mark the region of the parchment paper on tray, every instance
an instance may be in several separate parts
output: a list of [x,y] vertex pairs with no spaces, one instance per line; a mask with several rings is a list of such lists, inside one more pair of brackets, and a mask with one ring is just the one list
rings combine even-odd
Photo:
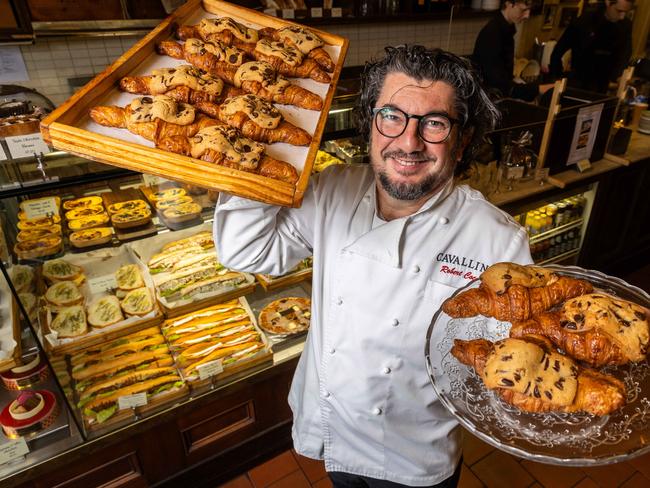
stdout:
[[50,327],[56,313],[52,306],[46,305],[44,311],[41,315],[43,330],[46,345],[53,353],[68,353],[154,325],[161,323],[163,319],[161,312],[154,299],[154,288],[152,280],[131,249],[127,245],[119,248],[102,249],[82,254],[66,254],[62,259],[72,264],[82,268],[85,279],[80,288],[84,298],[83,306],[87,314],[88,306],[100,298],[116,294],[117,283],[115,277],[115,272],[123,265],[137,265],[145,285],[153,301],[153,309],[146,314],[129,316],[124,315],[125,319],[107,326],[94,328],[89,324],[87,333],[74,337],[59,337],[56,331]]
[[233,271],[219,265],[211,235],[211,224],[205,223],[203,225],[179,231],[161,234],[151,238],[132,243],[132,248],[148,269],[156,290],[156,297],[168,316],[175,316],[193,311],[219,301],[225,301],[252,292],[254,288],[254,275]]

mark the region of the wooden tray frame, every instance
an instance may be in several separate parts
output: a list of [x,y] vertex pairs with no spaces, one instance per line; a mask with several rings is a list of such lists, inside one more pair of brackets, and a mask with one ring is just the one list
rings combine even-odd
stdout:
[[267,203],[295,207],[300,207],[307,186],[334,93],[347,52],[349,40],[309,27],[328,44],[340,46],[340,53],[307,156],[303,170],[295,186],[285,182],[238,170],[199,161],[192,158],[94,133],[77,127],[81,119],[111,91],[115,89],[120,78],[128,75],[155,50],[156,43],[171,36],[176,25],[181,24],[202,7],[209,13],[237,17],[267,26],[276,28],[298,24],[266,15],[256,11],[217,0],[189,0],[95,78],[45,118],[41,124],[41,132],[45,141],[56,148],[97,161],[132,170],[215,190],[224,191]]
[[312,267],[292,273],[274,278],[269,280],[264,274],[256,274],[255,276],[258,282],[265,291],[271,291],[283,288],[312,278]]

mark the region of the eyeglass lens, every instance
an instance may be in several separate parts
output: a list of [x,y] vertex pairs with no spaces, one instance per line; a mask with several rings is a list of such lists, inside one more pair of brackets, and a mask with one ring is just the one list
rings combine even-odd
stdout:
[[[408,125],[409,119],[413,117],[394,107],[385,107],[377,112],[376,119],[376,124],[377,128],[382,135],[393,138],[398,137],[402,134]],[[432,143],[436,143],[444,141],[448,136],[452,127],[451,121],[443,115],[437,114],[433,114],[424,116],[418,120],[418,134],[426,141]]]

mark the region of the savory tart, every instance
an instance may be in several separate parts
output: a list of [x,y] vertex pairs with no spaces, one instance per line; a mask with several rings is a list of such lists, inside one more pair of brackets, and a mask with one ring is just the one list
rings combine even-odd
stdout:
[[87,196],[89,197],[84,197],[67,201],[63,203],[63,210],[71,210],[89,207],[102,205],[102,198],[99,196]]
[[145,285],[139,267],[137,264],[122,265],[115,273],[116,281],[119,289],[129,291],[146,286]]
[[170,222],[181,222],[197,218],[200,214],[202,207],[197,203],[191,202],[167,208],[162,212],[163,217]]
[[262,329],[273,334],[294,334],[306,331],[309,327],[311,314],[311,303],[310,299],[302,297],[286,297],[274,301],[270,303],[261,310],[259,317],[259,324]]
[[79,276],[83,273],[83,268],[63,259],[55,259],[44,262],[42,269],[42,274],[49,282],[66,281],[76,281]]
[[58,253],[62,248],[62,237],[55,235],[51,235],[43,238],[18,242],[14,245],[14,251],[17,257],[21,259],[32,259],[52,255]]
[[76,337],[85,334],[87,331],[87,322],[84,307],[80,305],[75,305],[61,309],[49,326],[51,330],[56,331],[59,338],[63,338]]
[[118,298],[113,295],[108,295],[93,302],[88,308],[88,323],[94,327],[105,327],[120,321],[124,319]]
[[103,226],[109,222],[109,216],[104,212],[100,213],[102,214],[68,221],[68,226],[72,231],[76,231],[96,227]]
[[78,304],[83,302],[84,298],[78,286],[73,281],[60,281],[49,287],[45,294],[45,298],[48,302],[56,307],[66,307]]
[[16,239],[19,243],[20,242],[31,240],[40,239],[46,237],[56,236],[61,234],[61,226],[58,224],[54,224],[54,225],[32,229],[23,230],[18,233]]
[[146,224],[151,218],[151,212],[149,208],[140,208],[129,210],[123,210],[111,215],[111,221],[114,227],[119,228],[128,228]]
[[96,227],[93,228],[76,231],[70,234],[69,239],[71,244],[75,247],[80,248],[104,244],[111,241],[113,232],[110,227]]
[[116,203],[109,205],[107,209],[110,214],[114,214],[122,211],[126,211],[140,209],[148,209],[149,207],[147,203],[144,200],[138,199],[136,200],[132,200],[121,202]]
[[194,201],[192,197],[187,195],[183,195],[185,196],[181,196],[174,198],[157,200],[155,205],[157,210],[164,210],[168,208],[184,204],[193,203]]
[[150,197],[152,200],[156,202],[160,200],[167,200],[177,198],[186,195],[186,190],[182,188],[177,188],[173,187],[175,188],[170,188],[156,192],[152,193]]
[[145,286],[131,291],[123,298],[121,305],[124,312],[128,315],[144,315],[153,310],[153,303],[150,292]]
[[104,207],[100,205],[95,206],[90,206],[76,209],[65,212],[65,218],[68,220],[77,220],[82,218],[98,216],[104,213]]
[[19,220],[17,226],[19,230],[28,230],[49,227],[55,224],[59,224],[61,220],[58,215],[52,215],[54,216],[38,217],[40,218]]

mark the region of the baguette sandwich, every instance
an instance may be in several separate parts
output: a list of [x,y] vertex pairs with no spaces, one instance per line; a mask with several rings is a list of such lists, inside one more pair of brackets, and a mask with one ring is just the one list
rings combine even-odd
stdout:
[[196,294],[203,293],[208,293],[222,290],[228,288],[233,288],[245,282],[246,278],[244,274],[237,272],[226,270],[221,270],[216,276],[196,282],[184,287],[180,293],[182,299],[186,299],[191,297]]
[[173,272],[185,267],[200,264],[217,263],[216,251],[212,248],[206,250],[201,247],[188,247],[190,248],[178,249],[169,252],[165,252],[154,255],[148,262],[148,266],[151,273],[155,274],[167,271]]
[[59,312],[49,326],[51,330],[56,332],[58,338],[67,338],[76,337],[85,334],[87,331],[87,326],[86,315],[83,306],[79,305],[72,306],[60,309]]
[[229,319],[223,321],[223,322],[192,328],[169,330],[165,334],[170,346],[174,350],[183,349],[202,342],[223,338],[255,330],[254,326],[248,317],[239,320]]
[[161,252],[170,252],[182,249],[196,247],[207,249],[214,247],[214,243],[211,231],[203,231],[192,236],[178,240],[170,242],[164,245]]
[[180,352],[176,359],[179,366],[185,368],[198,361],[214,353],[220,349],[226,349],[243,344],[247,343],[260,341],[260,335],[258,331],[253,328],[242,332],[219,338],[217,337],[210,338],[190,346]]
[[217,276],[220,271],[224,270],[223,266],[217,262],[215,257],[214,262],[183,268],[178,271],[160,276],[160,280],[157,284],[159,295],[165,298],[169,298],[182,291],[186,287],[203,280]]
[[119,301],[117,297],[113,295],[108,295],[93,302],[88,308],[88,323],[94,327],[102,328],[118,322],[124,320]]
[[217,349],[185,368],[183,372],[187,379],[196,379],[198,376],[198,370],[202,365],[220,359],[224,367],[231,364],[251,357],[264,349],[264,344],[260,341],[253,341]]
[[91,400],[85,404],[83,412],[89,424],[102,423],[112,417],[118,410],[119,398],[123,396],[146,392],[148,401],[165,393],[170,393],[171,390],[179,390],[184,384],[183,380],[175,373],[169,374],[142,381],[122,388],[109,395],[97,397]]

